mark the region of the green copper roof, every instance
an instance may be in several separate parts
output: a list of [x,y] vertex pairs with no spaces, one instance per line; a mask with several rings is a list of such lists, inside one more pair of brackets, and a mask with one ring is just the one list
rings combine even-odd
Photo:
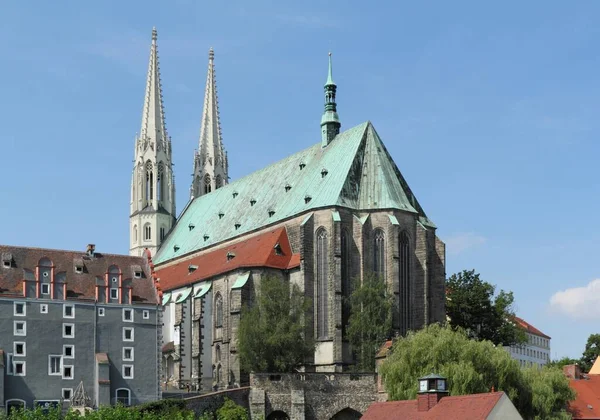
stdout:
[[169,303],[171,298],[171,293],[167,293],[163,295],[162,304],[163,306]]
[[175,303],[181,303],[185,301],[192,291],[192,287],[186,288],[183,292],[178,295],[175,301]]
[[204,296],[209,290],[211,288],[212,282],[207,282],[203,283],[199,286],[194,288],[194,295],[193,293],[194,298],[200,298]]
[[250,272],[245,272],[237,277],[235,282],[232,287],[232,289],[236,289],[241,288],[245,285],[248,280],[250,276]]
[[[319,208],[334,207],[344,207],[360,210],[383,209],[396,209],[419,214],[421,222],[426,226],[435,227],[428,219],[393,161],[371,123],[367,122],[340,133],[330,144],[323,148],[319,143],[205,195],[195,198],[185,209],[153,260],[157,264],[161,263],[284,220]],[[193,230],[188,229],[190,224],[195,225]]]

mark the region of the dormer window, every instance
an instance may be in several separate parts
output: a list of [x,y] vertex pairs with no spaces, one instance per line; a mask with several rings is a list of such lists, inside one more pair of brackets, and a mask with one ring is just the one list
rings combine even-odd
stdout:
[[307,204],[311,201],[312,197],[308,195],[306,195],[304,199],[305,203],[306,204]]
[[173,248],[174,252],[177,252],[180,248],[180,247],[176,245],[175,244]]
[[12,261],[13,259],[12,254],[8,253],[2,253],[1,257],[2,261],[2,264],[4,268],[8,268],[12,267]]
[[324,178],[328,173],[327,169],[323,168],[321,172],[322,178]]
[[238,192],[233,192],[232,195],[233,198],[236,198],[238,196]]
[[209,239],[209,235],[208,234],[204,234],[203,237],[204,241],[207,241]]
[[229,261],[234,258],[236,257],[234,256],[236,256],[234,252],[229,251],[228,253],[227,251],[226,257],[228,261]]
[[269,212],[268,213],[269,217],[272,217],[275,213],[275,211],[271,209],[267,211]]
[[3,261],[3,266],[6,268],[10,268],[11,266],[11,261]]
[[253,206],[256,204],[256,200],[255,199],[251,199],[250,201],[250,205]]
[[83,266],[77,265],[75,267],[75,273],[79,274],[83,273]]
[[241,227],[241,224],[240,223],[236,223],[234,226],[236,231],[237,230]]
[[286,184],[285,187],[285,191],[287,192],[292,188],[290,184]]
[[279,242],[277,243],[276,243],[274,247],[275,253],[275,254],[280,256],[283,255],[284,255],[283,252],[282,248]]
[[189,231],[192,231],[195,227],[195,225],[191,223],[188,225]]
[[224,216],[224,213],[222,211],[218,213],[219,220],[220,218],[221,220]]
[[299,165],[300,170],[303,170],[306,165],[304,162],[301,162]]
[[138,278],[138,279],[142,277],[142,272],[139,270],[134,270],[134,278]]
[[199,266],[190,264],[188,267],[188,273],[190,274],[198,269],[198,267]]

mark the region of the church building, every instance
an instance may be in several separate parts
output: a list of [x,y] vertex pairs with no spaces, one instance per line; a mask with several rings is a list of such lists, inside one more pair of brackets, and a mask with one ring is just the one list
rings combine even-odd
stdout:
[[242,305],[252,302],[263,276],[275,276],[300,287],[314,305],[305,333],[318,341],[314,356],[303,368],[308,372],[344,372],[353,362],[352,351],[344,335],[349,315],[342,302],[350,293],[352,280],[373,273],[384,280],[394,300],[393,329],[398,335],[444,319],[445,244],[436,236],[436,225],[427,217],[370,120],[342,131],[336,103],[337,87],[333,79],[331,57],[324,92],[325,104],[320,126],[315,128],[315,144],[267,167],[236,180],[229,180],[227,154],[224,148],[219,117],[213,49],[209,53],[208,72],[198,151],[193,154],[193,177],[190,200],[176,220],[175,213],[175,190],[171,159],[171,142],[165,127],[156,37],[154,30],[140,135],[136,138],[131,205],[131,255],[140,255],[146,248],[151,252],[155,275],[162,290],[163,320],[163,372],[165,379],[188,383],[203,390],[222,389],[247,383],[249,373],[240,371],[237,349],[237,333]]

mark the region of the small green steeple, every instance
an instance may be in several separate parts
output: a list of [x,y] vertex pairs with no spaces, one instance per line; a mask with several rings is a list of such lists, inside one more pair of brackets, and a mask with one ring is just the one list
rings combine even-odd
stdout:
[[336,136],[340,131],[341,124],[337,113],[336,94],[337,87],[332,78],[332,64],[331,53],[329,53],[329,60],[328,77],[324,87],[325,95],[325,109],[321,120],[322,142],[322,147],[326,147]]

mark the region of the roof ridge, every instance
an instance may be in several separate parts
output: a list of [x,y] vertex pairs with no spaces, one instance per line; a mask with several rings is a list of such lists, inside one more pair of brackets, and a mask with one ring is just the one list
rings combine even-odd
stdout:
[[[2,248],[13,249],[34,250],[43,251],[58,252],[65,253],[82,254],[82,256],[87,255],[85,251],[70,250],[64,249],[51,248],[37,247],[26,246],[10,245],[6,245],[0,244],[0,251]],[[135,259],[144,259],[144,256],[133,256],[126,254],[116,254],[101,252],[97,252],[95,253],[104,256],[121,257],[125,257]]]

